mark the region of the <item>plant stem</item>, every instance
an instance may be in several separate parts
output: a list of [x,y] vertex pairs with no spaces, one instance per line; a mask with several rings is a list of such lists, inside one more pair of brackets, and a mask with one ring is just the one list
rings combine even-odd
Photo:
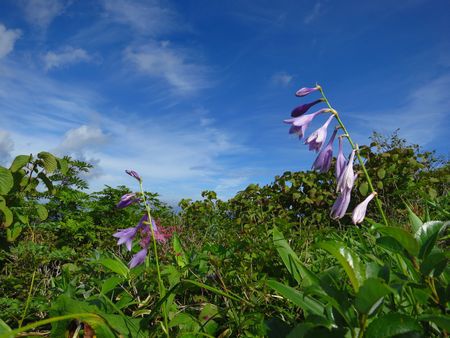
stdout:
[[21,320],[19,322],[19,328],[21,327],[24,320],[26,316],[32,296],[33,286],[34,288],[34,283],[36,272],[37,269],[35,268],[33,272],[29,290],[24,310],[22,314]]
[[[153,247],[154,251],[156,268],[157,268],[158,284],[160,296],[161,300],[165,294],[165,290],[163,285],[163,281],[162,281],[158,255],[157,248],[155,233],[153,227],[151,214],[150,207],[147,202],[146,196],[142,184],[141,179],[139,182],[141,194],[142,194],[144,203],[148,217],[149,227],[151,231],[152,237]],[[169,333],[167,313],[165,304],[162,304],[162,308],[165,328],[163,330],[169,338]]]
[[[368,173],[363,160],[360,154],[358,146],[354,143],[350,135],[335,109],[331,105],[326,97],[322,87],[318,86],[324,101],[327,105],[333,112],[337,121],[341,127],[343,131],[347,136],[347,138],[352,148],[352,149],[356,150],[356,155],[360,164],[364,174],[368,183],[369,188],[372,193],[376,192],[373,186],[372,181]],[[386,226],[390,226],[389,225],[380,200],[376,194],[375,197],[376,204]]]

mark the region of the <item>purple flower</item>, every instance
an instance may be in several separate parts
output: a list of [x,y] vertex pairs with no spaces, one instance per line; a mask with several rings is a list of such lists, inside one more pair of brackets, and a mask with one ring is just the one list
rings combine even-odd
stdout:
[[116,207],[120,209],[123,208],[124,208],[139,201],[139,198],[135,196],[137,195],[134,193],[128,193],[124,195],[123,195],[120,200]]
[[297,107],[291,112],[291,116],[294,117],[298,117],[302,115],[308,111],[311,107],[323,101],[323,99],[319,99],[310,103],[302,105]]
[[112,236],[118,238],[119,238],[117,245],[125,244],[129,252],[130,251],[131,251],[132,246],[132,242],[137,233],[137,228],[128,228],[117,232]]
[[129,267],[132,268],[136,267],[136,266],[141,264],[144,262],[147,255],[147,248],[144,248],[134,255],[129,263]]
[[125,170],[126,173],[131,176],[138,180],[140,182],[141,182],[141,178],[139,174],[135,171],[131,170]]
[[341,219],[345,214],[350,202],[351,194],[351,190],[345,190],[341,192],[341,193],[338,197],[333,205],[331,210],[330,215],[332,219]]
[[345,167],[347,162],[345,157],[343,153],[342,138],[343,137],[339,137],[339,147],[338,154],[336,160],[336,166],[335,171],[336,179],[340,179],[339,178]]
[[136,227],[138,228],[136,229],[143,229],[146,225],[150,224],[148,222],[148,215],[147,213],[143,215],[138,224]]
[[375,197],[377,193],[376,192],[372,192],[364,201],[357,205],[353,211],[352,216],[352,220],[354,224],[357,224],[362,223],[365,217],[367,209],[368,203]]
[[337,188],[337,192],[338,191],[342,193],[345,190],[351,191],[355,181],[357,174],[356,176],[353,170],[353,163],[355,152],[355,150],[352,150],[350,157],[350,158],[347,165],[342,172],[338,180]]
[[327,133],[327,129],[329,125],[334,117],[334,115],[331,115],[328,119],[324,124],[324,125],[315,131],[306,139],[305,144],[309,144],[309,150],[315,150],[316,152],[319,151],[323,144],[323,143],[326,139]]
[[336,129],[335,129],[329,141],[326,146],[322,149],[314,162],[312,166],[314,170],[318,170],[323,173],[328,171],[330,169],[333,152],[333,143],[338,130]]
[[305,96],[311,93],[312,92],[319,90],[320,88],[321,87],[317,86],[312,88],[307,88],[305,87],[298,90],[295,94],[296,96],[301,97]]
[[289,119],[284,120],[283,122],[292,125],[289,131],[290,134],[295,134],[299,135],[300,140],[303,137],[308,126],[313,120],[316,116],[322,113],[332,111],[329,109],[325,108],[320,110],[313,113]]

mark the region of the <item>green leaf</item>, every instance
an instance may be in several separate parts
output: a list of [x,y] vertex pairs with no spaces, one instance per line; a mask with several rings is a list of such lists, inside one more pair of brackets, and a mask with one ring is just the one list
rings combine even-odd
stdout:
[[36,176],[39,178],[40,178],[47,188],[48,192],[52,194],[54,193],[53,183],[51,181],[43,172],[41,172]]
[[415,233],[419,230],[423,223],[419,217],[414,213],[408,205],[406,205],[406,207],[408,211],[408,215],[410,222],[411,227],[413,231],[413,233]]
[[58,167],[63,175],[66,175],[68,171],[69,167],[68,166],[68,161],[65,159],[57,158],[58,166]]
[[378,169],[377,174],[377,175],[379,179],[383,179],[384,178],[386,173],[385,169],[382,168]]
[[366,276],[364,267],[361,263],[357,255],[347,247],[344,243],[335,241],[329,241],[327,242],[321,242],[316,245],[319,248],[323,249],[329,253],[335,258],[336,258],[343,268],[349,278],[352,285],[356,293],[358,291],[360,286],[364,281]]
[[422,328],[418,321],[406,315],[392,312],[384,316],[375,319],[368,327],[366,333],[366,338],[385,338],[392,337],[397,335],[406,334],[410,334],[414,332],[422,332]]
[[5,335],[5,337],[11,337],[12,338],[13,336],[14,335],[9,336],[6,334],[12,331],[12,330],[0,317],[0,335]]
[[268,286],[293,303],[303,309],[306,313],[311,314],[315,314],[323,317],[324,305],[317,300],[311,297],[304,295],[304,293],[295,289],[291,287],[274,280],[270,280],[266,282]]
[[95,262],[100,264],[106,268],[126,278],[127,277],[129,273],[129,269],[122,261],[117,258],[101,258]]
[[0,204],[0,210],[3,214],[4,216],[3,225],[4,227],[8,227],[12,224],[13,220],[13,214],[11,210],[5,205],[4,204]]
[[362,196],[366,196],[368,192],[368,183],[366,182],[364,182],[359,185],[359,192],[360,192]]
[[424,258],[430,253],[434,246],[440,234],[443,232],[450,222],[435,221],[431,221],[425,223],[420,226],[415,235],[416,239],[420,242],[420,247],[419,258]]
[[364,283],[359,290],[355,300],[355,306],[359,312],[364,314],[371,315],[379,306],[382,302],[384,297],[393,291],[383,280],[376,278],[368,278]]
[[420,270],[422,274],[433,277],[438,277],[445,269],[447,265],[448,261],[448,257],[442,252],[433,252],[427,256],[423,261],[420,267]]
[[7,169],[1,166],[0,167],[0,195],[5,195],[10,191],[13,186],[14,182],[13,177],[10,170]]
[[37,156],[42,160],[44,169],[45,169],[47,173],[51,173],[56,170],[58,165],[57,160],[55,156],[48,152],[40,152]]
[[123,278],[118,276],[114,276],[105,280],[102,285],[101,289],[101,293],[106,294],[110,291],[114,289],[119,283],[123,281]]
[[32,155],[19,155],[17,156],[16,156],[12,163],[10,167],[11,172],[15,172],[22,168],[28,163],[31,161],[32,157]]
[[419,249],[419,245],[416,239],[407,231],[401,228],[390,226],[392,227],[381,227],[376,230],[382,234],[394,238],[405,250],[413,256],[417,256]]
[[420,322],[421,321],[430,321],[434,323],[439,327],[444,330],[448,332],[450,332],[450,319],[448,316],[436,314],[431,314],[429,315],[423,315],[419,317]]
[[173,234],[173,248],[177,264],[181,267],[185,267],[188,263],[187,255],[186,254],[181,244],[181,242],[177,234]]
[[36,211],[41,221],[42,221],[46,220],[48,216],[48,212],[45,206],[41,204],[38,204],[36,207]]
[[382,181],[378,181],[377,184],[377,188],[381,190],[382,188],[383,190],[383,186],[384,186]]

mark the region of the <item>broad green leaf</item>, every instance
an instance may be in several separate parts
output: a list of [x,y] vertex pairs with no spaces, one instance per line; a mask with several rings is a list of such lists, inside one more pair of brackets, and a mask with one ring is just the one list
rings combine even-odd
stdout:
[[314,314],[322,316],[324,311],[324,305],[319,302],[311,297],[304,295],[304,293],[295,289],[291,287],[274,280],[270,280],[266,282],[268,286],[293,303],[303,309],[306,313],[310,314]]
[[394,238],[407,252],[414,256],[417,256],[419,249],[419,245],[416,239],[407,231],[401,228],[390,226],[392,227],[381,227],[376,230],[382,234]]
[[123,281],[123,278],[118,276],[114,276],[109,278],[104,281],[101,288],[101,292],[104,294],[106,294],[110,291],[114,289],[119,283]]
[[421,321],[429,321],[434,323],[439,327],[442,329],[447,330],[445,331],[450,332],[450,317],[448,316],[437,314],[426,314],[428,315],[423,315],[419,317],[420,322]]
[[423,261],[420,267],[421,274],[427,275],[433,277],[437,277],[443,272],[447,265],[448,261],[448,254],[446,255],[445,253],[437,251],[438,252],[433,252],[428,255]]
[[300,285],[304,280],[303,286],[315,285],[319,286],[320,282],[317,276],[312,273],[300,260],[296,254],[289,245],[282,234],[275,226],[272,231],[274,245],[289,272]]
[[47,173],[51,173],[56,170],[58,165],[57,160],[55,156],[48,152],[40,152],[37,156],[42,160],[44,169],[45,169]]
[[360,286],[364,281],[366,276],[364,267],[361,263],[357,255],[347,247],[344,243],[335,241],[329,241],[327,242],[321,242],[317,244],[317,247],[323,249],[329,253],[335,258],[336,258],[343,268],[349,278],[352,285],[356,293],[358,291]]
[[362,196],[366,196],[368,192],[368,183],[366,182],[364,182],[359,185],[359,192],[360,192]]
[[54,191],[53,184],[49,178],[42,172],[40,172],[37,176],[45,185],[46,186],[49,193],[53,194],[53,189]]
[[188,264],[188,260],[185,252],[181,244],[181,242],[177,234],[173,234],[173,246],[175,257],[177,263],[179,267],[184,267]]
[[58,167],[63,175],[66,175],[68,171],[68,164],[67,160],[59,158],[57,158],[58,166]]
[[4,204],[0,204],[0,212],[3,213],[3,225],[4,227],[8,227],[12,224],[13,220],[13,214],[11,210],[5,205]]
[[[12,330],[0,317],[0,335],[4,335],[7,336],[7,333],[11,332]],[[12,335],[9,337],[13,337]]]
[[106,268],[126,278],[128,276],[129,272],[129,268],[120,260],[116,258],[102,258],[95,262],[99,264],[100,264]]
[[377,175],[379,179],[383,179],[385,177],[386,173],[385,169],[382,168],[378,169],[377,174]]
[[434,221],[423,223],[415,234],[416,239],[420,242],[420,247],[419,258],[424,258],[430,253],[434,246],[440,234],[443,232],[450,222]]
[[19,155],[17,156],[16,156],[12,163],[10,167],[11,172],[15,172],[22,168],[28,163],[31,161],[32,157],[31,155]]
[[0,195],[5,195],[10,191],[13,186],[14,182],[13,177],[11,171],[1,166],[0,167]]
[[383,280],[376,278],[368,278],[360,288],[357,295],[355,301],[355,306],[359,312],[364,314],[371,315],[379,306],[382,302],[384,297],[393,291]]
[[388,314],[377,318],[372,322],[369,325],[366,332],[366,338],[385,338],[392,337],[398,335],[402,335],[411,334],[415,332],[422,332],[422,328],[418,321],[413,318],[403,314],[392,312]]
[[20,235],[22,231],[22,227],[17,223],[16,222],[12,228],[10,228],[6,229],[7,239],[8,242],[12,242],[16,240],[19,235]]
[[48,212],[45,206],[41,204],[38,204],[36,207],[36,211],[41,221],[42,221],[46,220],[48,216]]
[[414,233],[415,233],[419,230],[423,223],[419,217],[414,213],[408,205],[406,205],[406,207],[408,211],[408,216],[410,221],[410,225],[413,232]]

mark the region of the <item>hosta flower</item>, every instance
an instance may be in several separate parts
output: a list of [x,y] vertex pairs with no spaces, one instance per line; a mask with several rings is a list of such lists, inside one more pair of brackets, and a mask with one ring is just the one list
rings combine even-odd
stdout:
[[319,86],[315,86],[317,87],[309,88],[305,87],[298,90],[295,95],[299,97],[302,97],[307,95],[311,93],[320,89],[320,87]]
[[327,129],[329,125],[334,117],[334,115],[331,115],[328,119],[324,124],[324,125],[315,131],[306,139],[305,144],[309,144],[309,150],[315,150],[316,152],[319,151],[323,144],[323,143],[326,139],[327,133]]
[[323,102],[323,99],[319,99],[310,103],[302,105],[297,107],[291,112],[291,116],[294,117],[298,117],[302,115],[308,111],[311,107],[321,102]]
[[338,180],[337,189],[338,192],[342,192],[345,190],[351,190],[354,184],[356,177],[356,176],[353,170],[353,163],[355,152],[355,150],[352,150],[347,166],[345,167]]
[[139,182],[141,181],[141,177],[140,176],[136,171],[132,170],[125,170],[126,173],[131,176],[138,180]]
[[132,246],[132,242],[135,237],[137,233],[137,227],[135,228],[128,228],[117,232],[113,234],[113,237],[119,238],[117,245],[125,244],[129,252],[130,251],[131,251]]
[[144,262],[147,255],[147,248],[144,248],[141,250],[133,256],[129,264],[129,267],[132,268],[136,267],[136,266],[141,264]]
[[300,140],[303,137],[308,126],[313,120],[316,116],[322,113],[329,112],[332,110],[325,108],[320,110],[313,113],[289,119],[284,120],[283,122],[292,125],[289,131],[290,134],[295,134],[299,135]]
[[335,137],[337,133],[337,129],[335,129],[329,141],[325,147],[321,150],[317,157],[312,166],[314,170],[318,170],[323,173],[328,171],[330,169],[332,157],[333,157],[333,144]]
[[367,209],[368,203],[376,196],[376,192],[372,192],[364,201],[357,205],[353,211],[352,216],[352,220],[354,224],[357,224],[362,223],[365,217]]
[[136,195],[135,193],[128,193],[124,195],[123,195],[120,200],[116,207],[120,209],[120,208],[124,208],[139,201],[139,199]]
[[351,190],[345,190],[341,192],[341,193],[338,197],[333,205],[330,213],[330,217],[333,219],[341,219],[345,214],[350,202],[351,194]]
[[344,169],[346,165],[346,159],[343,153],[342,138],[343,137],[339,137],[339,145],[338,154],[336,160],[336,166],[335,171],[336,179],[340,179],[339,178]]

